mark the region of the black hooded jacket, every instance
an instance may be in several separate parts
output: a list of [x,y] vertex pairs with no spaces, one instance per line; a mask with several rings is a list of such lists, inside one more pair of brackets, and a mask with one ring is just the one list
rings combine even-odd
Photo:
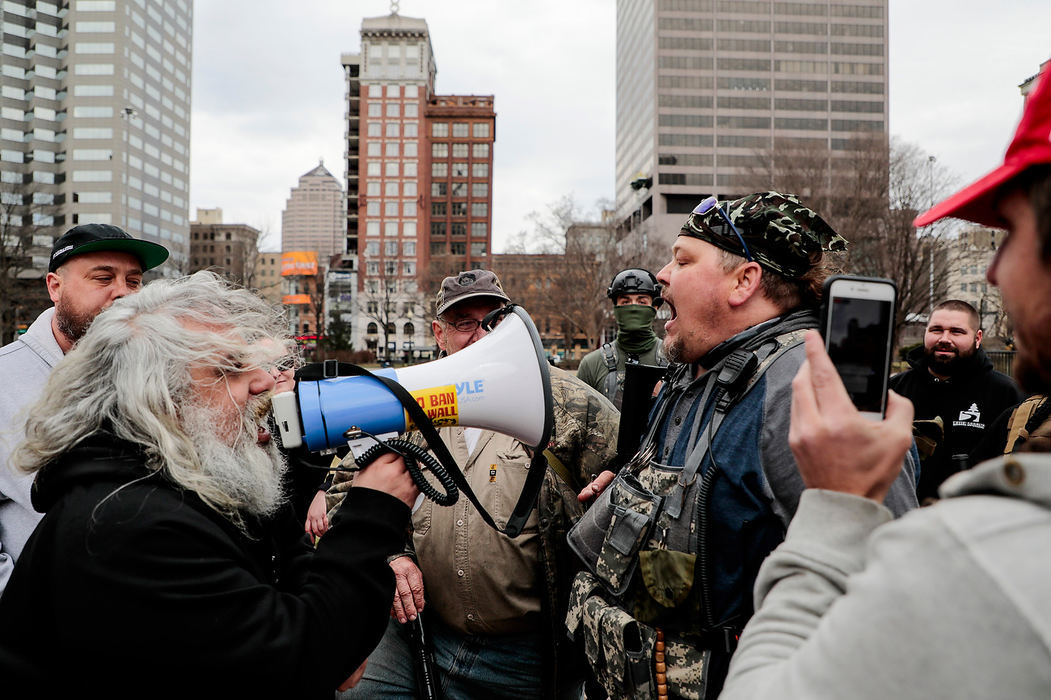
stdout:
[[964,458],[953,459],[954,455],[968,456],[983,436],[984,431],[1003,410],[1020,402],[1024,396],[1014,381],[1009,377],[995,370],[991,361],[980,347],[972,356],[961,363],[950,378],[943,380],[937,379],[928,371],[926,350],[922,345],[911,350],[907,358],[911,369],[893,376],[889,381],[890,388],[913,402],[916,420],[928,420],[940,416],[944,426],[944,438],[932,456],[923,462],[917,491],[921,503],[925,498],[937,497],[937,487],[950,475],[972,465],[964,463]]
[[289,510],[265,523],[249,523],[246,534],[190,492],[143,466],[143,457],[134,446],[103,434],[87,439],[37,474],[33,505],[46,513],[23,551],[0,603],[0,674],[4,697],[51,698],[72,692],[103,697],[243,697],[330,698],[377,644],[386,627],[395,583],[386,557],[401,550],[410,510],[394,497],[370,489],[354,489],[315,552]]

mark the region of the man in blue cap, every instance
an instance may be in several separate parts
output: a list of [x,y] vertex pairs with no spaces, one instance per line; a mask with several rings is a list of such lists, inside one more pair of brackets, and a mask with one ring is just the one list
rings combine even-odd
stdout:
[[71,229],[55,241],[45,281],[54,306],[44,311],[20,338],[0,349],[0,380],[5,388],[5,398],[0,407],[0,592],[1,596],[19,553],[42,515],[33,510],[30,500],[31,477],[16,472],[10,464],[11,453],[24,436],[24,412],[39,396],[54,366],[84,334],[95,317],[116,299],[139,290],[144,272],[163,263],[170,253],[162,245],[134,238],[118,227],[106,224],[84,224]]

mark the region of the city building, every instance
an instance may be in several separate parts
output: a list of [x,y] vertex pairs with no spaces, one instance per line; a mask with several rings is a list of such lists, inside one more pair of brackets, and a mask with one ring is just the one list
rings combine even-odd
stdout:
[[343,267],[357,271],[359,321],[353,331],[355,347],[375,350],[382,356],[416,356],[417,348],[432,346],[429,329],[431,297],[442,277],[455,271],[490,265],[492,230],[492,171],[495,117],[493,96],[436,95],[435,87],[436,66],[426,20],[392,15],[362,20],[360,53],[341,55],[346,78],[347,120],[346,251]]
[[238,284],[254,289],[258,284],[256,267],[259,253],[258,249],[260,230],[246,224],[223,222],[222,208],[204,209],[198,208],[196,220],[190,222],[190,260],[188,272],[192,273],[201,270],[211,270]]
[[850,156],[836,162],[837,153],[847,154],[863,142],[886,142],[888,113],[888,0],[822,0],[815,2],[772,0],[617,0],[616,61],[616,206],[620,235],[635,234],[635,247],[668,243],[694,206],[709,195],[730,198],[768,188],[771,167],[802,152],[825,154],[825,174],[830,185]]
[[961,230],[956,237],[950,240],[947,251],[949,261],[946,285],[946,297],[958,299],[968,302],[978,311],[982,327],[986,337],[985,346],[999,345],[996,340],[1010,335],[1009,323],[1004,311],[999,288],[989,284],[984,275],[1006,235],[1006,231],[972,225]]
[[259,252],[255,264],[254,287],[263,298],[274,305],[281,305],[284,293],[283,278],[281,274],[282,252]]
[[46,270],[52,240],[73,225],[95,222],[119,225],[134,236],[161,243],[171,251],[169,262],[158,270],[159,274],[178,274],[187,268],[189,249],[188,203],[193,0],[128,1],[94,0],[61,1],[5,0],[0,11],[3,33],[0,79],[0,194],[6,207],[5,226],[20,227],[17,233],[27,267],[42,275]]
[[292,189],[282,214],[281,250],[315,250],[321,259],[326,259],[335,254],[344,252],[345,238],[344,193],[339,181],[320,162],[317,166],[300,177],[297,186]]

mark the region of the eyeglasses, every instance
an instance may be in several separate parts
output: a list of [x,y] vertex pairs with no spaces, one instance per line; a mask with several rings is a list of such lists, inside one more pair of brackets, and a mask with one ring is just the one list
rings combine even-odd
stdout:
[[[480,320],[472,318],[462,318],[455,321],[450,321],[439,317],[439,320],[449,326],[455,328],[458,332],[467,333],[473,333],[480,327],[484,320],[485,319]],[[496,323],[493,324],[495,327]]]
[[714,208],[719,214],[736,236],[742,246],[746,258],[748,262],[752,262],[753,258],[748,247],[739,231],[725,212],[718,204],[718,201],[715,195],[707,198],[695,207],[692,213],[700,215],[706,214]]
[[269,363],[265,363],[261,366],[265,371],[270,372],[276,371],[283,372],[296,369],[297,364],[296,357],[289,355],[278,358]]

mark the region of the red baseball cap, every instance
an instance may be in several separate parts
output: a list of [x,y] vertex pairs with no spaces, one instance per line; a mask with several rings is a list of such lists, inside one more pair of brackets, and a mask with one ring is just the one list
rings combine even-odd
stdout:
[[917,227],[925,226],[945,217],[953,217],[995,227],[1003,227],[1004,222],[994,207],[1001,187],[1031,166],[1051,163],[1051,80],[1048,76],[1051,71],[1050,63],[1038,79],[1038,84],[1026,103],[1022,117],[1013,139],[1006,152],[1003,165],[967,187],[918,216],[912,224]]

